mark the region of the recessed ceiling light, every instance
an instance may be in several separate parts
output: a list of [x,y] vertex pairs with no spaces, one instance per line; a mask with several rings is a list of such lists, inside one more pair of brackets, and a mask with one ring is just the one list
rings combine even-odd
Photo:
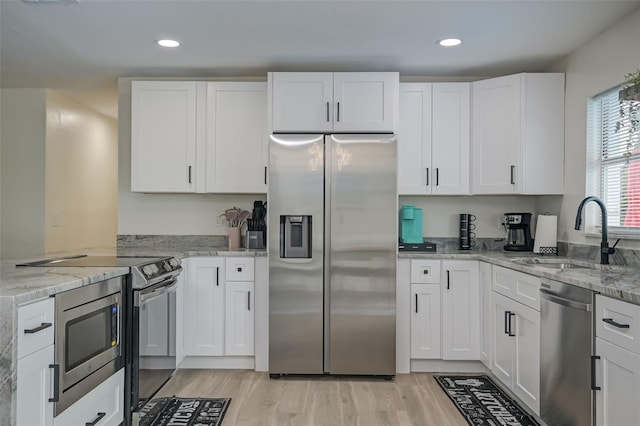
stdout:
[[457,38],[447,38],[438,41],[439,45],[445,47],[452,47],[457,46],[461,44],[461,40]]
[[157,44],[163,47],[168,47],[170,48],[177,47],[181,44],[178,41],[169,39],[163,39],[157,41]]

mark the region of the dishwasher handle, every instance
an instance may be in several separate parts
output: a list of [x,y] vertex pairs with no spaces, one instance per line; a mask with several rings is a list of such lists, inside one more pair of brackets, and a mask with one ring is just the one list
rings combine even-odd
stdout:
[[590,304],[579,302],[561,297],[555,294],[544,289],[540,289],[541,298],[542,297],[551,302],[572,308],[590,312],[592,311],[592,305]]

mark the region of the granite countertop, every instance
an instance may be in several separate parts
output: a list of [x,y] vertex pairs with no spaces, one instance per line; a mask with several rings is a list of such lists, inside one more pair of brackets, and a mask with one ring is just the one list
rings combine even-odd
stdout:
[[[442,250],[434,253],[418,252],[400,252],[398,257],[402,259],[457,259],[478,260],[505,267],[533,275],[566,283],[589,289],[606,295],[640,304],[640,268],[602,265],[574,259],[552,256],[542,256],[531,253],[473,250],[464,252],[459,250]],[[129,271],[127,267],[80,267],[24,268],[15,266],[15,261],[0,262],[0,298],[10,298],[19,305],[44,298],[57,293],[125,274]],[[171,255],[181,259],[189,257],[212,256],[239,257],[267,257],[266,250],[249,250],[229,251],[225,248],[197,247],[170,249],[150,248],[91,249],[83,252],[90,255],[159,256]],[[560,270],[551,269],[534,263],[527,263],[526,259],[532,258],[571,262],[588,267]],[[34,259],[20,260],[20,262],[43,259]],[[44,258],[58,257],[56,255],[49,255]]]
[[[566,257],[550,256],[542,256],[538,254],[521,252],[475,251],[446,250],[434,253],[418,252],[401,252],[398,257],[408,259],[422,259],[479,260],[525,273],[565,283],[592,290],[602,294],[634,303],[640,305],[640,268],[628,266],[602,265],[593,262]],[[563,263],[571,263],[583,267],[558,270],[543,266],[544,262]],[[541,263],[532,263],[535,259],[539,259]]]
[[[18,305],[24,304],[45,298],[57,293],[126,274],[130,271],[128,267],[16,267],[16,264],[51,258],[80,254],[76,253],[57,253],[41,257],[0,262],[0,298],[11,299]],[[268,256],[265,250],[248,250],[231,251],[224,249],[209,248],[169,249],[132,248],[122,249],[95,249],[83,250],[82,254],[101,256],[119,255],[124,256],[158,257],[171,255],[180,259],[189,257],[208,256],[247,257]]]

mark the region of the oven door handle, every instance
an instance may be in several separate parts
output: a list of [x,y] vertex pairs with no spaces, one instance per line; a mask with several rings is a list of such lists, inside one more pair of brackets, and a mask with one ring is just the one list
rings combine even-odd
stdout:
[[172,291],[177,287],[177,279],[172,279],[162,286],[156,287],[152,290],[144,291],[139,291],[135,293],[134,298],[134,306],[139,307],[148,302]]

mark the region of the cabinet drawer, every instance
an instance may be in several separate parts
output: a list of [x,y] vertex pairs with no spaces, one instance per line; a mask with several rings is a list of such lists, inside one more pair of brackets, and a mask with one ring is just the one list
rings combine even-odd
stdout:
[[18,334],[17,345],[17,355],[18,359],[33,353],[54,343],[54,311],[55,303],[53,297],[48,299],[20,307],[18,310],[18,325],[17,330]]
[[121,424],[124,420],[124,368],[123,368],[88,393],[56,417],[54,419],[54,426],[84,425],[88,423],[94,422],[95,426],[116,426]]
[[608,341],[628,350],[640,355],[640,306],[620,300],[596,294],[596,336]]
[[254,258],[232,257],[228,257],[225,261],[226,281],[254,281]]
[[494,266],[493,271],[492,290],[519,302],[540,312],[540,298],[539,294],[540,284],[540,279],[537,277],[499,266]]
[[411,283],[427,283],[440,284],[440,266],[441,262],[438,260],[411,260]]

